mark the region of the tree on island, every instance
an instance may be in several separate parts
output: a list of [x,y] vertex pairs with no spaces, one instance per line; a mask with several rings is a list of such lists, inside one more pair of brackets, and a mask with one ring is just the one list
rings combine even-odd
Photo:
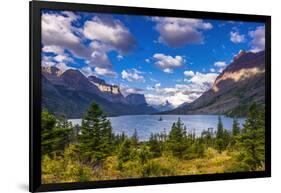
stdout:
[[113,137],[112,128],[110,122],[106,117],[106,116],[96,103],[92,103],[82,118],[81,133],[78,138],[79,143],[78,144],[78,148],[83,159],[86,163],[93,164],[99,163],[110,154],[112,149]]

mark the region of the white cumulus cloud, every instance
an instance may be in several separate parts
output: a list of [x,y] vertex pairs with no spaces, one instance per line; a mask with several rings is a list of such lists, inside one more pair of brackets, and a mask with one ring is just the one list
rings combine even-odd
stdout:
[[174,68],[176,68],[181,67],[184,63],[185,61],[183,57],[182,56],[178,56],[172,57],[174,56],[166,55],[161,53],[157,53],[153,55],[153,60],[154,58],[155,62],[154,64],[161,69],[166,73],[172,73]]
[[203,20],[199,19],[176,18],[170,17],[153,17],[153,19],[152,20],[156,22],[156,30],[159,32],[160,36],[158,41],[168,45],[168,46],[173,47],[180,47],[184,46],[188,44],[200,44],[204,42],[204,37],[202,33],[202,31],[212,29],[212,26],[213,27],[211,23],[204,22]]
[[54,45],[46,45],[48,46],[44,46],[42,49],[43,52],[49,53],[60,54],[64,53],[64,49],[62,47]]
[[217,67],[226,67],[227,65],[225,61],[218,61],[214,63],[214,66]]
[[245,41],[245,35],[238,34],[240,33],[237,31],[231,31],[230,34],[230,39],[232,42],[238,44],[236,43],[241,43]]
[[251,51],[253,52],[257,52],[261,51],[265,49],[265,28],[264,26],[260,26],[258,27],[254,30],[249,32],[249,35],[252,39],[250,45],[251,43]]
[[194,76],[190,79],[187,81],[193,84],[202,90],[206,91],[206,90],[210,89],[218,75],[217,73],[204,73],[196,72]]
[[133,82],[131,81],[140,82],[145,82],[145,80],[143,76],[142,77],[141,72],[135,69],[130,69],[132,70],[123,70],[121,73],[122,78],[128,81]]
[[135,45],[135,41],[128,28],[126,28],[120,20],[113,19],[112,17],[102,17],[94,16],[91,21],[86,21],[83,29],[83,33],[85,37],[91,40],[93,40],[100,41],[109,46],[117,51],[122,54],[130,52],[134,47]]
[[94,69],[97,75],[106,76],[112,77],[116,77],[117,75],[117,73],[109,69],[105,68],[95,67]]
[[78,18],[74,13],[70,12],[61,12],[64,14],[43,13],[42,16],[42,42],[45,48],[49,51],[53,50],[54,51],[55,46],[60,47],[63,49],[66,49],[71,52],[75,56],[80,58],[89,57],[89,56],[91,52],[87,47],[82,44],[81,39],[77,34],[78,29],[74,27],[73,28],[72,22],[73,22]]
[[184,71],[184,75],[188,77],[193,77],[195,75],[193,71]]
[[193,76],[187,76],[187,77],[184,84],[176,84],[172,87],[162,87],[160,82],[156,84],[152,87],[149,87],[148,92],[149,93],[145,93],[145,96],[148,103],[154,105],[162,104],[167,100],[172,103],[175,107],[185,102],[191,102],[200,97],[203,93],[211,88],[215,80],[218,75],[217,73],[213,73],[189,72],[187,70],[185,74],[191,75]]
[[91,62],[88,64],[93,67],[107,68],[111,68],[112,66],[111,62],[108,57],[106,53],[98,51],[93,51],[93,53],[91,55]]

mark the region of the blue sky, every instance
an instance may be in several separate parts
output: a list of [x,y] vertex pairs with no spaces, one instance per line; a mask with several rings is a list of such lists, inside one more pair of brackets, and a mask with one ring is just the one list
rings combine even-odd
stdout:
[[219,20],[210,20],[139,16],[74,12],[42,10],[42,66],[56,66],[64,71],[70,68],[78,69],[87,76],[94,75],[103,79],[110,84],[115,84],[120,86],[123,94],[136,93],[144,94],[148,103],[152,105],[158,105],[163,103],[167,100],[175,106],[179,105],[184,102],[190,102],[194,100],[211,87],[216,77],[232,60],[235,55],[241,50],[256,52],[264,49],[264,23],[223,21]]

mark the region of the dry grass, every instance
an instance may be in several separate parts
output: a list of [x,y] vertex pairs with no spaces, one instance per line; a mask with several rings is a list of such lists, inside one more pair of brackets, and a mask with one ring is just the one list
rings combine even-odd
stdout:
[[[161,168],[168,168],[173,172],[169,175],[184,175],[205,174],[224,173],[232,166],[233,160],[230,154],[226,152],[219,153],[213,149],[208,149],[205,157],[204,158],[188,160],[181,160],[171,156],[162,156],[158,158],[155,158],[151,160],[153,163],[157,163]],[[103,180],[114,179],[135,178],[140,178],[140,169],[138,163],[132,161],[128,161],[123,167],[120,171],[117,166],[117,158],[114,156],[110,156],[105,162],[102,170],[98,172],[99,174],[99,178],[95,175],[92,176],[92,180]],[[162,176],[168,176],[167,175],[160,175]]]
[[[168,154],[164,155],[160,157],[149,160],[150,167],[153,167],[154,171],[145,177],[169,176],[188,175],[192,175],[209,174],[229,172],[236,162],[233,158],[235,154],[234,152],[230,153],[230,152],[225,151],[220,154],[215,149],[209,148],[206,152],[204,158],[200,158],[188,160],[182,160]],[[129,161],[123,164],[122,168],[118,167],[118,161],[116,156],[110,156],[103,163],[102,167],[89,171],[89,177],[88,181],[108,180],[121,179],[135,178],[139,178],[143,177],[141,172],[144,167],[137,162],[139,161]],[[73,178],[72,174],[73,175],[77,175],[71,171],[72,178],[68,177],[61,178],[60,176],[56,176],[52,175],[53,165],[51,165],[52,169],[50,173],[46,173],[42,176],[45,183],[55,182],[70,182],[77,181],[77,178]],[[58,173],[62,172],[61,169],[55,168]],[[65,167],[67,168],[72,171],[69,167]],[[58,163],[54,163],[55,165]],[[86,174],[88,173],[86,170]]]

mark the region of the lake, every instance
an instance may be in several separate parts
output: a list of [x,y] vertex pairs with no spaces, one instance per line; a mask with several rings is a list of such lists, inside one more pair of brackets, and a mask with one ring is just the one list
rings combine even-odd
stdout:
[[[200,135],[203,130],[207,130],[208,128],[212,128],[216,129],[218,121],[218,115],[161,115],[163,121],[159,121],[160,115],[125,115],[127,116],[107,117],[110,119],[114,134],[121,134],[123,131],[126,135],[131,136],[136,128],[138,136],[141,141],[148,140],[151,133],[157,133],[164,132],[164,129],[168,133],[170,130],[173,123],[180,117],[183,122],[187,128],[187,132],[195,131],[196,135]],[[221,116],[222,123],[227,130],[232,130],[232,125],[233,119],[225,116]],[[75,124],[81,125],[81,119],[70,119],[69,121]],[[240,124],[241,127],[244,122],[246,118],[241,118],[237,120]]]

